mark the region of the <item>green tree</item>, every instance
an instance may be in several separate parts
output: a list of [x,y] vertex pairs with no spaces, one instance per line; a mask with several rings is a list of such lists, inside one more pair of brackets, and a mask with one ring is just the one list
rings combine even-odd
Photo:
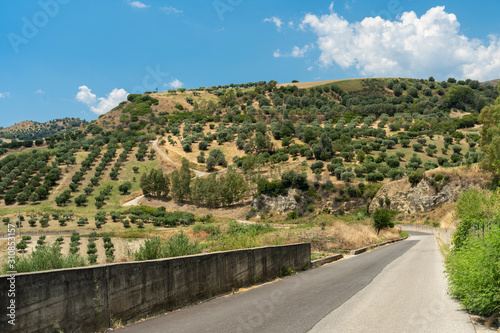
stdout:
[[221,165],[219,166],[227,167],[227,162],[224,153],[219,149],[214,149],[212,150],[211,150],[208,158],[206,162],[208,172],[209,171],[210,172],[214,171],[216,165]]
[[377,236],[380,232],[380,230],[387,228],[393,228],[394,224],[392,220],[395,213],[391,211],[383,208],[383,209],[376,209],[372,216],[374,229],[375,228],[377,231]]
[[85,205],[87,202],[87,196],[84,194],[81,195],[75,198],[75,204],[79,207]]
[[[164,175],[162,169],[151,169],[149,173],[145,173],[141,176],[140,183],[140,187],[146,197],[147,196],[165,197],[169,195],[170,189],[170,180],[167,175]],[[120,185],[119,190],[122,194],[126,194],[131,188],[131,182],[125,182],[124,184]]]
[[[500,96],[493,105],[483,108],[479,116],[479,122],[483,124],[481,131],[481,150],[486,154],[486,158],[481,163],[481,167],[485,170],[493,172],[497,175],[500,174]],[[500,84],[499,86],[499,94],[500,92]]]
[[230,168],[225,177],[221,177],[220,181],[222,204],[228,205],[240,201],[244,196],[248,190],[248,186],[244,179],[243,175],[238,174],[234,168]]
[[414,186],[418,185],[420,182],[424,177],[424,172],[421,170],[417,170],[410,174],[408,178],[409,182]]
[[130,190],[132,187],[132,185],[129,181],[125,182],[118,187],[118,189],[121,193],[123,195],[127,194]]
[[189,169],[189,162],[186,158],[182,158],[182,165],[180,171],[175,170],[172,174],[171,180],[172,180],[171,194],[174,199],[179,202],[184,202],[190,198],[191,171]]
[[360,150],[357,155],[356,157],[358,161],[362,164],[364,161],[366,157],[366,155],[364,151]]

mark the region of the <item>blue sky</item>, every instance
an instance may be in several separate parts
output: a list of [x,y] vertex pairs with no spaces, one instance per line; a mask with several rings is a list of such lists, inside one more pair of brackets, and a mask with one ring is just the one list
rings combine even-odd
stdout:
[[363,77],[427,77],[432,75],[439,79],[450,77],[486,80],[500,78],[500,21],[497,16],[500,11],[500,3],[495,0],[482,1],[473,5],[468,1],[364,0],[322,1],[201,0],[181,1],[147,0],[136,1],[122,0],[63,0],[13,1],[1,0],[0,8],[0,126],[6,127],[22,120],[45,121],[61,117],[78,117],[90,120],[107,111],[130,93],[158,88],[162,90],[183,86],[187,88],[273,79],[283,83],[293,80],[308,81]]

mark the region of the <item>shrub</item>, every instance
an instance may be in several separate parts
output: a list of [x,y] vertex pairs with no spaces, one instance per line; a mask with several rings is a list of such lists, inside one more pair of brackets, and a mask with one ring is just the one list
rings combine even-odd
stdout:
[[181,256],[201,253],[202,249],[200,245],[197,241],[192,241],[187,235],[182,232],[170,236],[166,241],[159,237],[148,238],[143,245],[134,254],[134,260],[139,261],[156,259]]
[[[49,246],[42,245],[37,247],[31,254],[16,258],[16,271],[19,273],[40,271],[57,269],[66,268],[81,267],[86,265],[83,257],[76,255],[62,256],[60,245],[54,243],[53,245]],[[4,271],[10,270],[6,262],[3,267]]]
[[75,242],[77,243],[80,239],[80,237],[79,233],[75,232],[73,232],[71,236],[71,241],[72,243]]
[[265,181],[259,184],[258,189],[258,194],[263,194],[275,197],[281,195],[286,195],[287,191],[283,184],[280,180],[275,180],[271,182]]
[[408,179],[412,186],[416,186],[424,177],[424,172],[421,170],[417,170],[409,175]]
[[295,210],[294,210],[288,214],[286,218],[286,220],[293,220],[297,219],[298,215],[298,212]]
[[16,248],[22,252],[24,252],[24,250],[25,250],[27,246],[27,243],[24,239],[20,241],[16,246]]

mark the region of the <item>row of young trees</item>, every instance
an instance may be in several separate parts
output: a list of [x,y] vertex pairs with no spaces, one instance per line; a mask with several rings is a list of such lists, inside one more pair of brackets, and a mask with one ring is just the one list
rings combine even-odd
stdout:
[[[7,156],[2,162],[3,166],[0,171],[1,178],[0,187],[0,195],[5,191],[4,200],[7,205],[13,204],[17,201],[20,204],[24,204],[28,201],[35,202],[46,199],[51,188],[53,187],[60,176],[61,170],[53,165],[46,165],[51,155],[49,152],[42,152],[34,151],[26,154],[21,154],[16,157],[12,155]],[[8,174],[4,174],[9,170]]]
[[192,179],[188,160],[184,158],[182,164],[180,171],[175,170],[169,179],[168,175],[164,175],[162,169],[153,169],[148,173],[144,173],[140,178],[140,186],[145,196],[150,196],[167,197],[169,194],[175,201],[182,202],[191,201],[195,204],[212,208],[220,206],[226,206],[241,201],[245,196],[248,190],[248,186],[243,176],[237,173],[235,169],[229,169],[225,175],[218,176],[215,174],[202,178],[199,177]]

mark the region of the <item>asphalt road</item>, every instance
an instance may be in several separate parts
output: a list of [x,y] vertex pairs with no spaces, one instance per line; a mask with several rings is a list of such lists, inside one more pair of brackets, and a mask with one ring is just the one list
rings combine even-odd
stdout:
[[242,292],[209,301],[126,327],[118,332],[180,332],[184,333],[195,332],[350,332],[475,332],[468,315],[459,309],[460,305],[446,296],[446,282],[443,272],[443,262],[434,236],[411,231],[411,239],[384,247],[361,255],[305,272]]

